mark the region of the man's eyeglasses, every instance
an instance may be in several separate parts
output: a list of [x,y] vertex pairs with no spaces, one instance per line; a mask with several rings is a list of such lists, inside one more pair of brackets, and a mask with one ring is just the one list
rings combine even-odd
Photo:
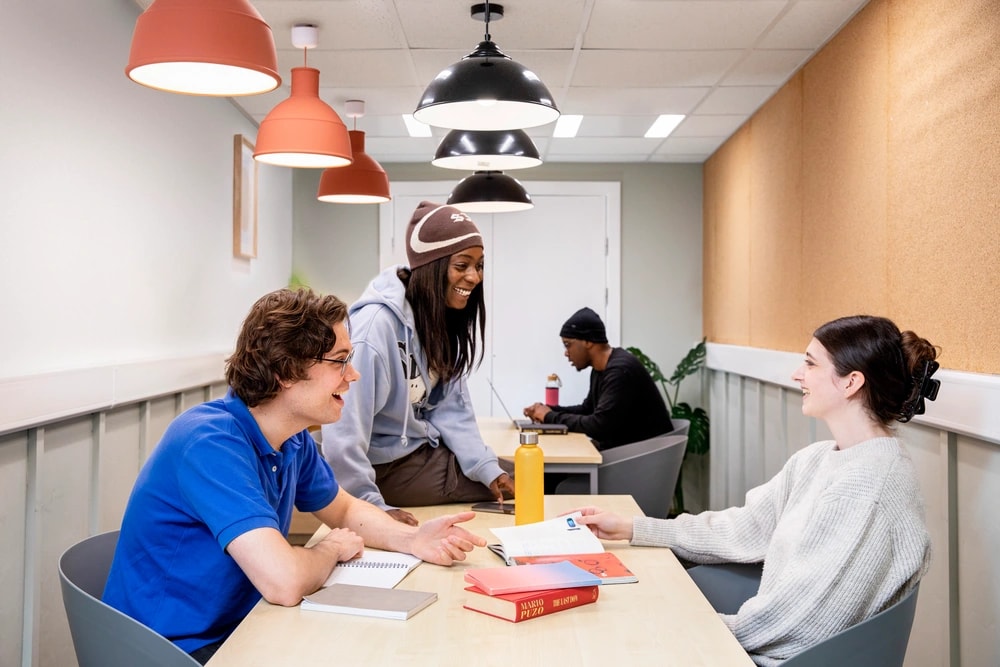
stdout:
[[353,348],[344,359],[337,359],[322,357],[316,357],[315,361],[326,362],[335,364],[339,364],[341,368],[341,376],[343,377],[346,373],[347,367],[353,360],[355,350]]

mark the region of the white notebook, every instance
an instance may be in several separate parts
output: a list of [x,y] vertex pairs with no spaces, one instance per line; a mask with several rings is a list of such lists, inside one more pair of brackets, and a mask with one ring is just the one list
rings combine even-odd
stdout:
[[322,587],[330,586],[335,583],[384,588],[393,588],[411,571],[423,561],[409,554],[376,550],[366,548],[362,557],[338,564]]

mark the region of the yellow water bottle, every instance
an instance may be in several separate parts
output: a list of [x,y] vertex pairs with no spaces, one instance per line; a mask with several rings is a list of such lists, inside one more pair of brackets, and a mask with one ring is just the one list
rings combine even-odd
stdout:
[[534,432],[521,432],[520,437],[520,445],[515,453],[515,525],[519,525],[544,521],[544,455],[538,444],[538,434]]

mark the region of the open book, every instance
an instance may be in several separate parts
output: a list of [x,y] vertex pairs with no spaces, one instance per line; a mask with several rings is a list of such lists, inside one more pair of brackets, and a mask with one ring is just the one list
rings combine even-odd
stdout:
[[336,583],[382,588],[394,588],[405,576],[423,561],[409,554],[376,550],[366,548],[362,556],[336,565],[327,580],[323,585],[324,588]]
[[492,544],[487,547],[502,558],[507,565],[515,565],[515,557],[577,554],[591,554],[605,551],[603,544],[591,531],[587,526],[580,525],[575,521],[581,514],[575,513],[545,521],[517,526],[490,529],[492,533],[500,540],[500,544]]

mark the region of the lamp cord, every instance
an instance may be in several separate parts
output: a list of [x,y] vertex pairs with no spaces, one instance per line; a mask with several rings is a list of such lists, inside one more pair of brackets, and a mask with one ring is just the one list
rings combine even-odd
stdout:
[[489,31],[490,15],[490,8],[489,1],[485,0],[485,41],[491,41],[491,36]]

